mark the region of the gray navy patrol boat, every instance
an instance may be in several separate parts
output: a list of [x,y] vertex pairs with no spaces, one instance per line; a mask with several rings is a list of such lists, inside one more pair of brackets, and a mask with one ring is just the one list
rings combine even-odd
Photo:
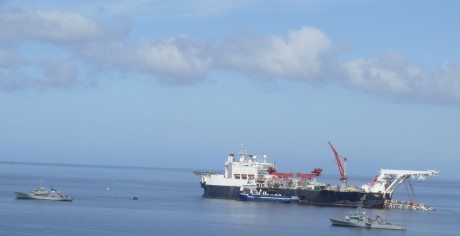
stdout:
[[[350,213],[350,215],[345,217],[345,219],[335,219],[331,218],[330,220],[333,226],[334,225],[340,226],[357,227],[365,228],[380,229],[403,230],[407,230],[407,226],[404,224],[393,224],[388,222],[384,219],[377,215],[373,217],[366,216],[366,215],[362,208],[362,203],[355,211]],[[361,198],[361,202],[365,201],[366,195]]]
[[35,189],[35,190],[27,192],[15,192],[17,200],[18,199],[31,199],[44,200],[65,201],[72,201],[73,197],[62,194],[61,192],[51,187],[49,191],[47,188],[40,185],[40,186]]

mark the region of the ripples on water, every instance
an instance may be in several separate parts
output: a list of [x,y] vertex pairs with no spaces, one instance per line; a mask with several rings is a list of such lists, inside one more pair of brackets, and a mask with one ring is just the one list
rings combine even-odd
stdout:
[[[439,210],[432,212],[421,212],[402,210],[386,210],[368,209],[366,213],[372,215],[376,213],[395,223],[404,221],[408,226],[408,231],[371,230],[357,228],[331,227],[329,217],[343,217],[353,210],[349,208],[308,206],[302,205],[244,202],[231,200],[205,199],[201,197],[202,191],[199,184],[199,177],[192,174],[192,170],[145,168],[129,168],[107,167],[0,163],[0,235],[220,235],[343,235],[458,235],[460,227],[457,221],[460,217],[460,181],[443,180],[436,177],[424,182],[413,182],[417,200]],[[14,191],[29,191],[39,185],[41,180],[46,187],[51,185],[74,198],[74,202],[58,202],[15,199]],[[396,199],[408,199],[405,189],[401,187],[396,195]],[[324,177],[318,181],[338,184],[338,180]],[[356,181],[360,183],[368,182],[367,178]],[[131,196],[138,196],[139,200],[131,200]]]

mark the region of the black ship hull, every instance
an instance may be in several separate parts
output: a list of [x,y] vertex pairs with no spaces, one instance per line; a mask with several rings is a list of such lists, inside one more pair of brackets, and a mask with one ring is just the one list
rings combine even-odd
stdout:
[[353,207],[358,207],[361,203],[361,198],[366,194],[366,199],[363,203],[365,208],[384,208],[385,198],[383,194],[374,193],[352,192],[342,192],[331,190],[297,190],[281,189],[280,192],[289,192],[290,194],[298,196],[301,204],[320,205],[340,206]]
[[239,197],[238,192],[240,191],[240,187],[238,186],[227,186],[211,185],[201,184],[201,185],[204,190],[203,197],[208,198],[230,199],[239,200]]
[[[369,208],[384,208],[385,198],[383,194],[377,193],[347,192],[342,192],[331,190],[318,190],[272,189],[262,189],[262,190],[272,194],[279,194],[287,196],[297,196],[300,200],[301,204],[332,206],[359,207],[362,197],[366,194],[366,199],[364,202],[364,207]],[[201,184],[204,191],[203,197],[210,198],[232,199],[239,200],[238,192],[241,188],[237,186],[222,186]]]

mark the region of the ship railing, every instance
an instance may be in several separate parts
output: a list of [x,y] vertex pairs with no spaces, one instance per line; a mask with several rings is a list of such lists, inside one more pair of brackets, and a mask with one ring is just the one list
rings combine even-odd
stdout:
[[201,176],[205,175],[209,176],[210,175],[216,175],[221,174],[220,172],[212,171],[193,171],[193,174]]

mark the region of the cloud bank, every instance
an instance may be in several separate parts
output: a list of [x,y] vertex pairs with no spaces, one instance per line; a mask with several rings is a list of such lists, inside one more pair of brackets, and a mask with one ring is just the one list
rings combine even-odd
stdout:
[[242,34],[236,36],[226,41],[216,49],[215,64],[219,67],[231,70],[251,76],[257,76],[265,78],[280,78],[309,81],[324,79],[324,76],[330,73],[329,69],[333,66],[336,56],[334,53],[334,46],[327,36],[317,29],[306,27],[299,30],[289,32],[287,38],[276,36],[261,36]]
[[346,61],[339,61],[340,53],[332,41],[319,29],[309,27],[288,31],[287,36],[269,35],[255,35],[248,32],[241,32],[219,44],[203,43],[186,36],[178,36],[166,40],[144,39],[127,43],[128,26],[117,29],[71,12],[55,11],[38,11],[10,9],[0,11],[0,72],[0,90],[9,90],[42,87],[70,88],[84,84],[82,77],[92,71],[119,71],[146,74],[163,83],[184,86],[198,83],[205,80],[210,71],[229,71],[259,80],[272,79],[303,81],[309,83],[337,83],[348,88],[372,93],[385,94],[414,100],[447,103],[460,104],[460,65],[449,62],[434,70],[428,71],[394,52]]

